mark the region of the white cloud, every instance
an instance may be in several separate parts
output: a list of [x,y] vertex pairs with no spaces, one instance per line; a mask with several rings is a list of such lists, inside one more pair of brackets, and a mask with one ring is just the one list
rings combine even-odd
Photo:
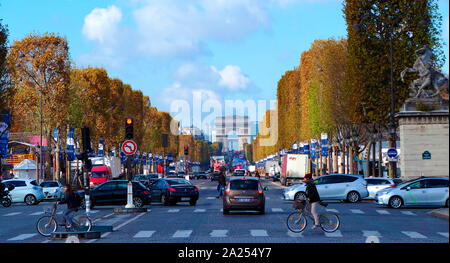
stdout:
[[122,18],[122,13],[120,9],[113,5],[106,8],[95,8],[85,17],[82,31],[86,38],[90,40],[98,41],[100,44],[104,44],[108,41],[113,40],[115,35],[117,31],[117,27],[120,22]]
[[219,86],[220,85],[227,88],[231,90],[242,90],[247,88],[250,83],[250,79],[244,74],[242,72],[240,66],[228,65],[223,70],[219,71],[215,68],[213,67],[212,69],[219,74],[221,78],[219,82]]

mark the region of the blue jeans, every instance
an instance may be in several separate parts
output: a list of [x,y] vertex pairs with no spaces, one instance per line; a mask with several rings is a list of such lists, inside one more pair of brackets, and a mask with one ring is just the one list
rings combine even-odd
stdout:
[[77,209],[65,209],[63,213],[63,217],[64,221],[66,224],[66,225],[68,224],[72,226],[73,225],[72,216],[71,214],[77,211]]
[[217,186],[217,191],[219,192],[219,196],[223,196],[224,186],[220,184]]

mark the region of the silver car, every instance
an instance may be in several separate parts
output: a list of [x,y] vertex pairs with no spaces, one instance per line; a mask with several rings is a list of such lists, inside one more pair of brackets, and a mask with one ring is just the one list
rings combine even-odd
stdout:
[[375,198],[378,204],[388,206],[394,208],[399,208],[403,206],[437,206],[441,207],[444,206],[449,207],[449,179],[440,177],[423,177],[421,178],[404,182],[397,186],[392,188],[388,188],[377,192]]
[[391,187],[394,187],[402,182],[402,180],[401,179],[381,178],[377,177],[379,178],[366,178],[367,184],[367,189],[370,195],[366,198],[369,199],[375,199],[375,196],[378,191]]
[[[352,203],[355,203],[369,196],[367,188],[367,182],[360,175],[338,174],[331,174],[318,177],[314,179],[319,195],[322,200],[346,200]],[[305,198],[306,185],[302,183],[284,189],[283,196],[284,200],[296,200]]]

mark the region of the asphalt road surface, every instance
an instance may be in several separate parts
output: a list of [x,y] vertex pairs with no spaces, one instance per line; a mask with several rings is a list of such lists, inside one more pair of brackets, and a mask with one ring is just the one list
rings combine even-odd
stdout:
[[[374,240],[378,239],[382,243],[449,243],[449,228],[448,221],[432,217],[426,214],[433,209],[419,209],[407,208],[396,210],[380,206],[370,201],[365,201],[355,204],[351,204],[343,202],[329,202],[327,209],[339,213],[341,221],[341,226],[339,230],[333,233],[325,233],[320,229],[311,230],[312,221],[301,234],[296,234],[289,231],[286,226],[286,218],[293,211],[292,202],[283,200],[281,195],[283,186],[269,181],[262,180],[264,186],[270,188],[266,193],[266,215],[259,215],[254,212],[233,212],[229,215],[222,215],[222,199],[216,199],[216,190],[217,182],[212,182],[208,180],[193,180],[192,183],[200,188],[200,198],[196,206],[189,206],[187,202],[172,206],[166,206],[156,203],[146,207],[150,210],[146,213],[113,215],[113,207],[95,207],[91,215],[95,220],[95,225],[110,225],[114,226],[114,232],[102,234],[102,238],[89,240],[81,239],[82,243],[193,243],[267,243],[365,243],[367,239]],[[0,242],[39,243],[61,243],[65,240],[53,240],[40,236],[35,229],[36,220],[44,214],[44,208],[50,206],[51,202],[43,202],[35,206],[28,206],[24,204],[14,204],[8,208],[0,207]]]

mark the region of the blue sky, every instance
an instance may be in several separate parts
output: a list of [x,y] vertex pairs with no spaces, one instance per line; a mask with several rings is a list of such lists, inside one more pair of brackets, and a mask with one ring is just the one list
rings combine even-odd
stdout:
[[[54,32],[68,38],[72,61],[79,67],[94,66],[105,67],[111,77],[117,77],[149,96],[153,105],[164,111],[169,111],[172,101],[182,99],[192,104],[192,92],[201,92],[203,99],[243,99],[268,100],[275,99],[277,82],[285,72],[299,65],[299,56],[316,39],[346,37],[346,29],[342,11],[342,1],[338,0],[116,0],[91,0],[87,1],[65,0],[0,0],[0,17],[9,28],[11,41],[20,39],[32,32]],[[443,37],[448,44],[448,1],[438,1],[443,19]],[[448,60],[443,70],[448,74]],[[179,114],[178,118],[188,118]],[[448,45],[445,52],[448,58]]]

